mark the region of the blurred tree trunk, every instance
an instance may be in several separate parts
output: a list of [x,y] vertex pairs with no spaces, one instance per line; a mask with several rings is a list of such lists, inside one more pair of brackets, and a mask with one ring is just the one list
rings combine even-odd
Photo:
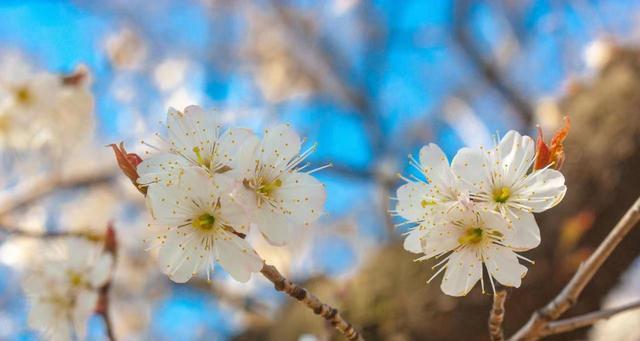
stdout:
[[[525,255],[535,260],[523,282],[522,288],[510,290],[506,306],[505,331],[509,336],[526,321],[534,310],[540,307],[557,294],[571,276],[579,263],[596,247],[640,193],[640,52],[618,48],[610,61],[592,81],[571,85],[566,96],[558,104],[561,112],[571,117],[572,127],[566,146],[567,161],[563,168],[568,188],[567,196],[559,206],[537,217],[543,236],[542,246]],[[440,277],[426,285],[433,262],[413,263],[415,256],[403,250],[399,241],[374,251],[371,258],[348,283],[337,284],[325,279],[315,280],[309,283],[311,290],[328,302],[333,302],[352,323],[361,328],[366,340],[488,340],[487,321],[492,297],[480,293],[479,285],[465,298],[450,298],[439,290]],[[566,316],[597,310],[603,297],[619,280],[621,275],[640,254],[640,229],[636,228],[620,246],[585,290],[578,303]],[[294,340],[306,333],[323,336],[327,339],[337,338],[322,321],[291,300],[274,319],[276,324],[251,328],[237,340]],[[586,334],[584,330],[549,338],[559,340],[580,338]]]

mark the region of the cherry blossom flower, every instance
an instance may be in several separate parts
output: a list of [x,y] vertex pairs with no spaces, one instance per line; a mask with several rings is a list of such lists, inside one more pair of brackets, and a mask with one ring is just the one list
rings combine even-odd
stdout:
[[542,212],[557,205],[565,195],[566,189],[564,177],[559,171],[548,168],[530,171],[535,160],[534,149],[534,142],[530,137],[521,135],[514,131],[509,131],[495,147],[489,150],[468,148],[461,149],[454,158],[452,162],[452,170],[460,180],[460,184],[470,193],[471,198],[479,209],[493,211],[499,213],[510,223],[514,224],[518,228],[537,230],[538,228],[532,213]]
[[87,321],[94,312],[99,298],[98,289],[108,281],[113,260],[111,255],[103,252],[102,248],[96,244],[83,238],[70,238],[61,244],[40,264],[26,276],[23,282],[23,288],[30,302],[31,308],[28,321],[30,327],[40,332],[47,340],[58,340],[84,339]]
[[325,167],[320,167],[310,171],[303,171],[308,164],[300,165],[315,148],[315,145],[300,154],[302,141],[296,132],[288,125],[281,124],[266,129],[261,142],[256,138],[251,139],[240,149],[236,164],[236,171],[241,180],[231,193],[232,200],[244,208],[246,213],[252,217],[252,223],[256,224],[268,241],[274,245],[285,245],[292,238],[295,228],[310,226],[322,215],[326,196],[324,186],[310,174]]
[[510,225],[498,214],[484,211],[476,212],[472,210],[457,210],[451,214],[450,219],[433,225],[425,229],[425,233],[420,239],[424,256],[418,259],[423,260],[434,258],[438,259],[444,256],[434,268],[440,267],[435,274],[430,278],[429,282],[439,274],[445,271],[441,286],[442,291],[447,295],[456,296],[465,296],[480,279],[484,293],[483,266],[487,269],[492,287],[495,293],[494,279],[504,286],[519,287],[522,279],[527,272],[527,268],[519,263],[518,258],[527,259],[515,253],[519,251],[524,251],[537,247],[540,242],[539,229],[534,231],[517,229]]
[[202,168],[206,170],[212,175],[223,174],[230,170],[239,147],[254,134],[248,129],[229,129],[221,134],[221,126],[217,123],[214,115],[197,106],[188,106],[183,113],[171,108],[168,112],[166,125],[168,132],[168,140],[163,140],[168,145],[163,147],[150,146],[159,152],[149,156],[136,168],[139,175],[138,184],[146,186],[159,183],[169,186],[176,183],[187,168]]
[[67,77],[42,71],[37,71],[17,56],[6,56],[0,62],[0,146],[16,150],[34,149],[44,146],[66,147],[77,143],[79,139],[86,137],[93,127],[93,97],[89,90],[89,71],[83,66],[79,66],[75,72]]
[[448,159],[442,150],[436,145],[432,143],[422,148],[419,155],[419,161],[410,156],[412,166],[418,170],[425,178],[427,182],[417,178],[411,179],[403,178],[408,182],[397,190],[397,204],[394,212],[407,220],[404,224],[415,224],[419,225],[408,233],[404,243],[405,250],[420,254],[422,250],[419,239],[424,234],[426,224],[421,224],[427,220],[434,221],[448,214],[454,209],[460,210],[465,209],[471,205],[468,194],[458,183],[458,180],[451,170]]
[[176,282],[182,283],[187,281],[205,267],[208,279],[216,261],[235,279],[242,282],[248,281],[252,272],[259,272],[263,265],[263,261],[242,237],[248,231],[249,223],[243,211],[225,195],[227,187],[218,182],[213,181],[213,175],[200,168],[186,168],[183,173],[178,184],[171,186],[150,186],[146,196],[157,226],[151,226],[154,236],[150,241],[154,246],[159,248],[158,259],[163,272]]

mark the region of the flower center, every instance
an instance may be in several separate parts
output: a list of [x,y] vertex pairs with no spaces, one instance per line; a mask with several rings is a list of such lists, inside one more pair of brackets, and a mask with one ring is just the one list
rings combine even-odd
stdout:
[[493,200],[499,203],[505,203],[509,198],[511,194],[510,188],[506,187],[502,187],[500,188],[496,188],[493,192]]
[[25,104],[26,104],[30,103],[32,99],[32,95],[27,87],[20,87],[15,90],[15,97],[18,103]]
[[208,213],[204,213],[198,217],[197,218],[192,220],[192,226],[196,228],[204,231],[208,231],[212,229],[214,227],[216,220],[214,216]]
[[482,228],[468,228],[462,236],[458,238],[458,242],[462,245],[476,244],[480,243],[483,239],[484,231]]
[[272,195],[273,191],[282,186],[282,181],[279,179],[275,179],[274,181],[268,182],[264,182],[256,189],[257,193],[258,193],[266,197],[270,197]]
[[197,159],[197,163],[207,168],[210,168],[211,164],[211,159],[208,157],[203,158],[201,154],[201,152],[200,148],[196,146],[196,147],[193,148],[193,151],[196,155]]
[[74,271],[68,271],[68,278],[73,287],[77,287],[83,284],[83,276],[80,274]]
[[421,202],[422,209],[423,208],[425,208],[430,205],[436,205],[436,201],[434,200],[428,201],[424,199]]

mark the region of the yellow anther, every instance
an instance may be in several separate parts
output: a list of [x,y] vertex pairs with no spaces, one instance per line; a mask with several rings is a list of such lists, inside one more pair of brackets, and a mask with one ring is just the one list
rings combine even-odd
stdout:
[[206,159],[203,158],[200,152],[201,152],[200,148],[196,146],[192,149],[196,155],[198,164],[199,164],[208,168],[210,165],[210,161]]
[[511,192],[509,188],[507,187],[502,187],[500,188],[496,188],[493,192],[493,198],[496,202],[500,203],[504,203],[509,199]]
[[434,200],[426,201],[428,200],[423,199],[421,202],[422,209],[423,208],[425,208],[430,205],[436,205],[436,201]]
[[483,239],[484,231],[482,228],[468,228],[465,232],[465,234],[458,238],[458,241],[461,245],[476,244],[480,243]]
[[268,197],[272,194],[274,190],[282,186],[282,183],[281,179],[275,179],[275,180],[269,183],[263,183],[257,190],[257,192],[263,195]]
[[199,229],[207,231],[212,229],[214,226],[216,221],[215,217],[208,213],[205,213],[192,220],[192,226]]

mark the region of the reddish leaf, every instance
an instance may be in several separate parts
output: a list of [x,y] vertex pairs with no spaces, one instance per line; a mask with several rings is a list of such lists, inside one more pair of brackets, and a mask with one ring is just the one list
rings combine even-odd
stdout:
[[113,144],[109,145],[114,151],[118,165],[123,172],[132,182],[140,192],[146,195],[147,188],[138,186],[137,181],[139,177],[137,170],[137,166],[143,161],[137,154],[133,153],[127,153],[124,147],[124,143],[122,141],[119,145]]
[[536,145],[536,157],[534,165],[534,170],[541,169],[551,165],[550,167],[556,169],[560,169],[565,161],[565,155],[563,147],[563,143],[569,133],[570,125],[570,121],[568,117],[564,118],[565,125],[554,134],[549,145],[546,144],[543,139],[542,130],[538,126],[538,133]]

